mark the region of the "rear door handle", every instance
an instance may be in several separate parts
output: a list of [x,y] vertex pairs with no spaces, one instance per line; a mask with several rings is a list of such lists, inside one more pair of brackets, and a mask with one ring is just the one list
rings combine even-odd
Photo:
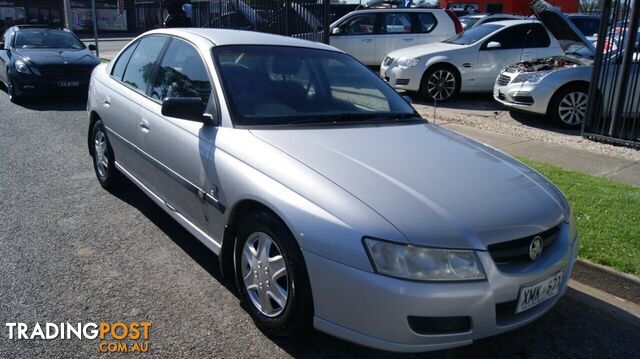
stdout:
[[107,96],[106,95],[103,101],[103,105],[108,108],[110,105],[110,98]]

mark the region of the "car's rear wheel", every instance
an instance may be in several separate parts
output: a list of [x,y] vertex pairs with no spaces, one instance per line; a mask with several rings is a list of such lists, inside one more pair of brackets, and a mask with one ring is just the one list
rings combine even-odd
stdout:
[[258,327],[268,335],[281,336],[290,336],[306,332],[311,326],[313,311],[311,291],[305,263],[301,251],[292,235],[283,222],[277,216],[266,210],[248,215],[240,224],[234,252],[235,272],[236,281],[242,304]]
[[550,104],[550,108],[552,119],[561,126],[567,128],[579,128],[585,120],[586,116],[588,96],[588,87],[585,85],[571,85],[566,87],[555,94]]
[[115,167],[114,157],[112,148],[107,136],[105,128],[101,120],[97,120],[94,124],[92,130],[93,150],[93,160],[95,172],[101,186],[106,189],[114,187],[117,181],[119,173]]
[[447,101],[458,93],[460,89],[460,82],[458,74],[448,66],[444,66],[436,65],[429,68],[423,77],[421,83],[420,92],[427,100],[439,102]]

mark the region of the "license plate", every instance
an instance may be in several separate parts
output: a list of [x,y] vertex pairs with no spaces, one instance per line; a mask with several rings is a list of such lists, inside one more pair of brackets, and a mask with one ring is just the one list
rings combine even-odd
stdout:
[[58,84],[59,87],[78,87],[79,85],[79,81],[59,81]]
[[534,307],[549,298],[558,294],[561,282],[562,282],[562,272],[559,272],[541,281],[531,285],[523,287],[520,290],[518,302],[515,313],[519,313]]

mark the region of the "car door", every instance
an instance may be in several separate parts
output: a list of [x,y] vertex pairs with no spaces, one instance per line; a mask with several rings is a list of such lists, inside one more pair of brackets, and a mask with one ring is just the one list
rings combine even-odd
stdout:
[[413,13],[414,17],[414,29],[416,33],[417,39],[417,44],[425,44],[437,42],[441,41],[448,37],[453,36],[453,34],[447,34],[445,35],[443,31],[439,34],[435,34],[434,31],[438,25],[436,18],[433,13],[429,12],[417,12]]
[[354,15],[346,19],[331,32],[338,31],[330,36],[330,42],[331,45],[340,49],[354,57],[363,63],[369,65],[379,65],[381,61],[375,62],[375,52],[376,36],[374,32],[376,21],[376,13],[364,13]]
[[530,45],[538,46],[538,42],[544,41],[544,39],[538,40],[533,37],[539,34],[539,28],[547,35],[541,25],[532,23],[509,26],[490,37],[480,45],[475,66],[475,74],[474,79],[476,91],[492,91],[496,79],[500,71],[507,66],[521,61],[534,59],[538,57],[538,48]]
[[210,219],[205,210],[205,205],[210,204],[217,205],[218,185],[211,157],[218,128],[209,124],[164,116],[162,112],[162,102],[165,98],[186,97],[199,97],[205,105],[210,102],[212,89],[209,75],[201,55],[193,45],[182,39],[173,37],[155,72],[154,80],[149,90],[149,96],[142,101],[139,115],[141,142],[142,149],[147,155],[147,159],[151,164],[146,178],[156,194],[162,198],[170,209],[176,212],[201,229],[207,228]]
[[379,21],[380,25],[377,29],[376,33],[375,50],[373,65],[380,65],[387,54],[397,49],[418,45],[418,37],[413,28],[413,17],[411,13],[407,12],[384,12],[377,15],[381,18]]
[[153,35],[145,37],[130,45],[119,55],[111,69],[111,82],[103,84],[97,81],[94,85],[97,96],[96,100],[101,107],[99,113],[108,131],[109,138],[118,164],[125,168],[130,174],[144,182],[147,167],[143,154],[139,151],[140,147],[139,125],[138,121],[139,105],[146,96],[146,92],[150,81],[150,72],[158,58],[169,37],[160,35]]

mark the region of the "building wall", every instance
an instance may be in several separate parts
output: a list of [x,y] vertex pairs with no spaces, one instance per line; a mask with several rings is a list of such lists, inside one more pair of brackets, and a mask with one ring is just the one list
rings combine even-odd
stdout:
[[[489,0],[444,0],[440,2],[443,8],[460,8],[471,7],[482,13],[489,12],[497,12],[518,14],[531,15],[531,11],[529,7],[530,0],[509,0],[505,1]],[[558,7],[563,13],[573,13],[578,12],[579,0],[546,0],[551,4]],[[500,7],[503,9],[500,11]]]

